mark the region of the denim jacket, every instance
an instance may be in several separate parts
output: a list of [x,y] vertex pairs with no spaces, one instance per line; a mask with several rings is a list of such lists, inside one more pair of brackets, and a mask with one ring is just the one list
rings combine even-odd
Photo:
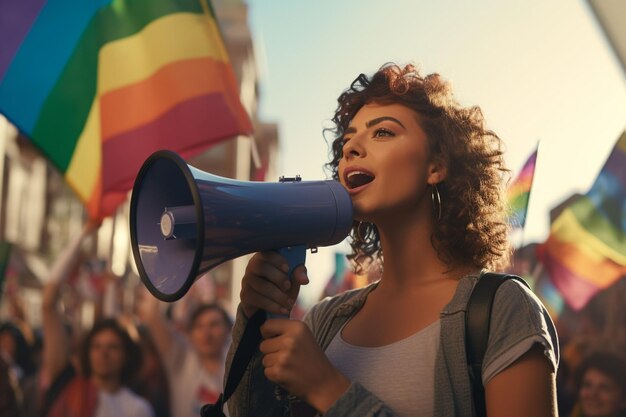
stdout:
[[[462,278],[452,299],[440,313],[440,341],[435,366],[434,412],[425,414],[437,417],[474,417],[471,389],[465,349],[465,316],[467,303],[478,276],[472,275]],[[509,280],[500,286],[494,301],[488,346],[483,363],[483,370],[504,350],[526,337],[535,337],[542,346],[555,371],[558,361],[558,344],[554,326],[545,308],[532,292],[514,280]],[[298,416],[293,410],[297,401],[293,396],[283,395],[282,390],[265,378],[261,361],[261,354],[257,351],[236,391],[228,402],[230,417],[269,416],[273,417]],[[324,351],[336,334],[348,320],[356,314],[363,305],[368,295],[379,283],[373,283],[366,287],[350,291],[325,299],[312,308],[304,319]],[[324,415],[328,417],[390,417],[396,415],[382,401],[357,382],[353,382],[348,389]],[[238,343],[247,321],[239,307],[233,333],[233,341],[227,357],[227,375]]]

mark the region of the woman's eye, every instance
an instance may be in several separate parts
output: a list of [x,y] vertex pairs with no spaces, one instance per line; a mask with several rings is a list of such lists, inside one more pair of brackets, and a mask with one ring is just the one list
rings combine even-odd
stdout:
[[374,131],[374,137],[381,137],[394,136],[394,133],[391,131],[387,129],[383,128],[379,128]]

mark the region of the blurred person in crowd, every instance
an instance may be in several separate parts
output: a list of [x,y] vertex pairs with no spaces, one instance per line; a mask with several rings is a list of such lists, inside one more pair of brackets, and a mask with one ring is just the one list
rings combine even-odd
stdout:
[[568,340],[560,337],[560,341],[562,348],[562,356],[557,376],[557,390],[559,409],[562,416],[569,416],[572,412],[577,401],[578,394],[578,390],[576,378],[576,371],[580,366],[583,360],[592,352],[596,350],[597,342],[599,336],[599,332],[592,337],[588,334],[576,334]]
[[34,329],[31,325],[27,312],[26,303],[22,296],[20,280],[16,272],[8,272],[3,299],[7,304],[7,320],[0,325],[0,349],[6,356],[12,375],[18,383],[17,390],[21,417],[39,417],[38,413],[37,402],[39,390],[38,381],[38,374],[41,364],[42,339],[40,329]]
[[570,417],[626,417],[626,361],[623,356],[606,352],[595,352],[584,358],[576,372],[576,381],[578,389],[578,400]]
[[0,352],[8,363],[12,371],[20,382],[33,374],[36,370],[32,355],[32,347],[25,337],[19,327],[8,321],[0,324]]
[[162,304],[145,290],[141,294],[138,313],[151,334],[164,363],[168,378],[172,405],[172,417],[198,417],[202,405],[215,402],[223,389],[225,355],[228,345],[232,323],[229,314],[218,304],[201,304],[192,309],[187,322],[186,336],[178,332],[161,311]]
[[42,406],[42,414],[51,417],[104,417],[108,416],[123,417],[153,417],[154,413],[148,401],[133,392],[128,388],[141,365],[141,357],[139,347],[131,338],[126,328],[114,319],[106,319],[95,323],[84,339],[78,357],[73,357],[69,338],[58,305],[61,285],[67,280],[76,266],[82,242],[97,229],[98,224],[94,222],[87,222],[82,231],[68,246],[59,257],[52,269],[48,282],[44,285],[43,296],[43,353],[41,379],[41,387],[46,393]]
[[12,380],[15,384],[14,389],[18,406],[20,410],[20,415],[24,417],[35,416],[36,410],[31,399],[37,395],[37,379],[36,374],[37,368],[34,359],[34,350],[32,345],[27,339],[19,326],[12,322],[6,321],[0,325],[0,355],[8,367],[8,371]]
[[19,417],[19,406],[18,408],[19,392],[18,383],[10,369],[10,367],[3,355],[0,354],[0,416],[5,417]]

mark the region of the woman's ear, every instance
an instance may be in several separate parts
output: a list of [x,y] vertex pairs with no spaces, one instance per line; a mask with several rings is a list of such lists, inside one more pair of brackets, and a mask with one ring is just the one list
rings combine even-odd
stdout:
[[442,158],[437,158],[431,162],[428,168],[428,176],[427,181],[429,185],[437,184],[441,182],[446,179],[447,175],[447,166]]

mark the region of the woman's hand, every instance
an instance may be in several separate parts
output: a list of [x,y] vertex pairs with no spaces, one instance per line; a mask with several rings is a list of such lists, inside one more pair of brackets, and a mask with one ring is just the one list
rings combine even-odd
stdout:
[[322,413],[326,412],[332,405],[349,387],[350,381],[332,365],[315,340],[309,328],[302,321],[283,319],[269,319],[261,327],[261,333],[264,339],[260,346],[260,350],[264,355],[262,362],[265,369],[265,375],[269,380],[278,384]]
[[244,314],[249,318],[261,309],[271,313],[282,315],[288,315],[296,300],[301,285],[305,285],[309,282],[304,265],[295,268],[291,281],[287,275],[289,268],[286,260],[276,252],[264,252],[255,254],[248,263],[242,282],[242,287],[240,295]]

